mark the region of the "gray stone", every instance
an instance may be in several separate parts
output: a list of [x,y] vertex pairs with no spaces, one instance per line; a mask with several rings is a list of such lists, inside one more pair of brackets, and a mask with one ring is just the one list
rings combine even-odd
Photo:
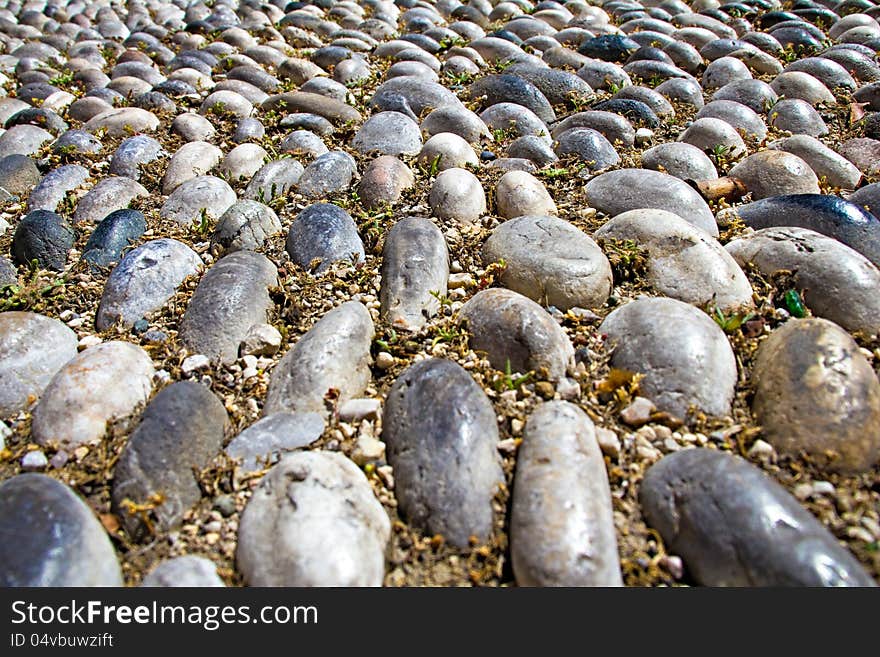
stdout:
[[669,550],[682,556],[689,571],[696,581],[707,586],[876,586],[871,578],[858,563],[818,521],[775,481],[740,457],[709,449],[688,449],[668,455],[648,470],[639,493],[642,509],[649,525],[659,530]]
[[436,178],[431,188],[428,201],[435,216],[456,221],[462,224],[475,224],[487,210],[486,197],[479,179],[472,173],[462,168],[450,168],[440,173]]
[[805,228],[783,227],[761,229],[745,237],[734,240],[725,247],[741,265],[751,262],[766,276],[782,270],[793,272],[796,289],[802,291],[804,303],[816,315],[830,320],[850,331],[862,331],[872,335],[880,332],[880,300],[875,293],[880,280],[880,270],[862,255],[834,239]]
[[672,78],[663,82],[654,89],[659,93],[670,100],[676,100],[690,105],[698,109],[704,107],[704,101],[701,88],[698,82],[694,79],[680,78]]
[[184,555],[163,561],[144,577],[140,587],[182,587],[197,588],[224,587],[225,585],[217,573],[217,566],[209,559],[192,555]]
[[730,169],[729,175],[739,179],[751,193],[754,200],[786,194],[819,194],[818,178],[806,162],[796,155],[784,151],[764,150],[747,157]]
[[153,113],[143,109],[132,107],[111,109],[96,115],[90,119],[84,124],[83,129],[93,134],[101,130],[105,131],[107,137],[124,137],[134,133],[153,132],[160,126],[159,120]]
[[124,176],[133,180],[139,180],[141,175],[140,166],[148,164],[166,154],[160,143],[151,137],[144,135],[138,135],[124,140],[118,147],[111,158],[109,169],[109,173],[119,176]]
[[264,204],[253,200],[240,200],[235,203],[223,214],[211,239],[212,244],[216,244],[229,251],[242,249],[255,251],[261,247],[269,237],[278,234],[283,230],[276,213],[271,208]]
[[7,587],[89,587],[107,586],[121,587],[123,583],[121,569],[109,538],[92,510],[71,488],[56,479],[40,474],[21,474],[6,480],[0,486],[0,585]]
[[595,59],[588,59],[576,72],[577,76],[589,84],[591,88],[595,90],[602,89],[610,89],[612,85],[618,87],[622,87],[633,84],[628,73],[621,67],[613,63]]
[[660,294],[701,307],[711,303],[725,311],[752,306],[752,291],[750,283],[737,263],[717,241],[679,216],[662,210],[643,209],[626,212],[616,216],[598,230],[594,236],[603,239],[630,240],[647,249],[647,280]]
[[589,128],[573,128],[563,132],[558,135],[553,149],[556,156],[562,158],[566,156],[575,155],[586,164],[586,170],[593,172],[603,170],[620,162],[620,156],[610,142],[599,131]]
[[661,171],[683,180],[693,180],[697,181],[718,179],[718,175],[715,167],[710,158],[701,150],[693,145],[679,142],[669,142],[650,148],[642,153],[641,162],[644,168]]
[[213,176],[199,176],[183,183],[172,192],[160,209],[160,217],[184,225],[188,225],[206,218],[218,219],[236,200],[236,194],[224,180]]
[[418,124],[407,116],[398,112],[380,112],[370,117],[360,128],[352,140],[352,147],[362,154],[375,153],[382,155],[415,155],[422,149],[422,140]]
[[12,254],[16,263],[22,265],[30,265],[32,261],[36,261],[38,268],[60,271],[64,270],[68,255],[75,242],[75,232],[66,220],[56,213],[45,210],[35,210],[30,212],[19,221],[13,237]]
[[686,219],[695,226],[704,230],[714,237],[718,237],[718,229],[711,211],[698,192],[679,179],[663,173],[642,169],[622,169],[601,174],[591,179],[585,186],[586,195],[591,206],[611,216],[635,209],[650,208],[666,210]]
[[27,206],[27,211],[44,210],[55,212],[58,206],[68,193],[76,189],[85,183],[89,177],[89,170],[79,165],[64,165],[49,172],[34,188],[28,197]]
[[369,210],[375,210],[383,207],[387,204],[393,204],[399,201],[404,191],[412,187],[415,183],[415,178],[411,169],[405,164],[394,156],[383,155],[372,161],[365,169],[357,188],[358,196],[363,206]]
[[241,517],[236,554],[237,564],[248,586],[380,586],[383,580],[385,563],[384,552],[391,533],[391,524],[384,509],[374,496],[368,480],[356,465],[339,453],[316,451],[287,455],[267,474],[253,494]]
[[[141,422],[124,447],[114,470],[112,497],[114,511],[130,536],[136,540],[148,540],[155,532],[170,529],[180,524],[184,515],[201,497],[201,490],[195,473],[207,467],[213,457],[219,453],[223,442],[227,413],[222,403],[206,386],[190,381],[180,381],[164,388],[156,395],[143,412]],[[129,504],[144,505],[157,495],[161,495],[162,502],[153,508],[150,521],[130,509]]]
[[16,285],[18,282],[18,273],[15,265],[6,258],[0,255],[0,289],[9,285]]
[[767,127],[762,118],[750,108],[738,102],[730,100],[714,100],[700,108],[694,119],[711,118],[720,119],[729,124],[744,137],[761,142],[767,137]]
[[356,164],[354,160],[349,154],[342,151],[334,150],[319,156],[305,168],[297,184],[297,191],[309,199],[316,199],[323,198],[333,193],[347,190],[356,172]]
[[470,165],[475,167],[479,165],[479,160],[473,148],[461,137],[454,133],[437,133],[429,138],[421,148],[417,160],[420,165],[431,170],[441,171],[455,167],[463,168]]
[[140,404],[146,403],[152,390],[154,367],[148,354],[138,346],[126,342],[112,341],[90,347],[66,363],[51,380],[33,411],[32,434],[34,441],[44,446],[57,445],[66,449],[100,440],[105,434],[108,422],[130,415]]
[[95,154],[100,153],[103,147],[101,141],[89,133],[82,130],[71,129],[64,131],[52,145],[52,151],[62,156],[66,156],[84,154]]
[[810,104],[804,101],[795,99],[783,99],[776,103],[768,114],[769,124],[780,130],[788,131],[794,134],[805,134],[816,137],[827,134],[829,130],[821,116]]
[[748,107],[758,114],[765,112],[767,108],[778,101],[778,94],[765,82],[753,79],[732,81],[714,93],[711,100],[730,100],[738,102]]
[[624,117],[613,112],[598,110],[590,110],[573,114],[554,125],[552,132],[554,139],[561,139],[562,134],[574,128],[590,128],[599,132],[612,144],[628,147],[633,145],[635,138],[635,130],[629,121]]
[[243,118],[237,123],[235,131],[232,137],[232,141],[238,144],[241,144],[252,141],[257,142],[261,141],[265,136],[265,128],[259,119],[253,118]]
[[262,167],[266,159],[268,159],[268,154],[262,146],[252,143],[244,143],[235,147],[224,157],[219,166],[219,171],[227,181],[236,182],[242,180],[250,180]]
[[829,185],[845,189],[854,189],[861,179],[861,171],[842,156],[836,153],[814,137],[807,135],[794,135],[794,136],[770,143],[767,147],[791,153],[799,157],[809,165],[819,179],[824,178]]
[[809,74],[816,78],[832,91],[839,87],[854,91],[858,86],[850,74],[839,64],[829,59],[818,57],[807,57],[788,64],[785,68],[785,72],[796,71],[801,71]]
[[42,177],[33,159],[24,155],[13,154],[0,159],[0,189],[13,196],[24,197],[39,183]]
[[612,273],[610,264],[601,250],[591,238],[564,220],[550,216],[523,216],[503,223],[495,229],[483,246],[482,259],[485,266],[503,259],[507,266],[499,275],[499,282],[505,287],[520,293],[543,305],[552,305],[564,311],[572,307],[597,308],[604,304],[612,290]]
[[525,159],[529,160],[539,167],[542,167],[558,160],[559,158],[549,144],[543,139],[534,135],[527,135],[518,138],[511,143],[508,147],[507,154],[509,158],[521,159]]
[[752,79],[751,73],[746,65],[738,59],[726,56],[714,60],[708,64],[702,75],[702,87],[707,90],[720,88],[729,83],[738,80]]
[[313,132],[306,129],[295,130],[285,137],[279,147],[283,152],[301,158],[305,161],[308,161],[318,157],[328,152],[328,149],[322,138]]
[[521,171],[510,171],[501,177],[496,186],[496,207],[499,215],[508,219],[525,215],[556,215],[557,209],[552,197],[541,182],[529,173]]
[[523,78],[508,74],[495,74],[483,77],[469,87],[468,92],[470,99],[480,102],[481,107],[485,108],[498,103],[513,103],[527,108],[533,112],[544,122],[548,124],[556,121],[556,115],[547,99],[536,86]]
[[73,218],[74,223],[98,223],[114,211],[127,208],[135,198],[149,196],[147,189],[132,179],[113,176],[100,181],[83,197],[78,201]]
[[471,535],[485,541],[493,531],[492,499],[504,478],[497,449],[498,430],[492,405],[480,387],[463,368],[451,361],[431,358],[415,363],[400,375],[388,393],[384,412],[382,437],[386,445],[387,458],[394,470],[396,495],[402,515],[412,526],[433,534],[440,534],[453,546],[462,548],[469,545]]
[[313,270],[315,274],[322,274],[336,262],[342,261],[355,262],[363,262],[365,255],[364,248],[353,220],[347,212],[335,205],[327,203],[316,203],[301,211],[291,224],[286,241],[286,250],[294,263],[307,270]]
[[564,377],[569,366],[574,366],[574,349],[566,334],[555,320],[539,304],[516,292],[502,288],[493,288],[478,292],[460,310],[460,319],[466,323],[470,348],[478,352],[485,352],[492,366],[498,370],[521,372],[533,371],[542,379],[557,381]]
[[272,305],[267,288],[277,285],[277,269],[265,256],[251,251],[236,251],[221,258],[204,275],[190,301],[180,326],[180,338],[191,353],[206,355],[213,360],[218,359],[223,363],[232,363],[238,358],[239,346],[252,325],[266,323],[268,310]]
[[421,131],[430,138],[435,134],[444,133],[450,133],[457,134],[469,143],[479,142],[481,138],[491,138],[489,130],[487,126],[478,115],[463,107],[445,105],[433,110],[425,117],[420,126]]
[[790,320],[770,334],[758,350],[752,377],[755,383],[755,395],[752,408],[767,440],[779,453],[796,457],[806,454],[823,470],[852,473],[868,472],[880,457],[880,385],[869,361],[860,353],[858,344],[843,329],[825,319],[811,318]]
[[828,104],[832,105],[836,102],[834,97],[825,85],[812,75],[801,71],[790,71],[779,74],[770,84],[771,88],[780,96],[790,99],[800,99],[813,105],[822,104]]
[[[342,124],[348,122],[359,122],[362,118],[361,114],[354,108],[339,100],[323,95],[301,91],[294,91],[271,96],[260,105],[261,113],[274,110],[278,111],[311,113],[322,116],[335,124]],[[395,78],[395,80],[407,79],[409,78]],[[384,83],[389,84],[394,80]]]
[[209,120],[199,114],[191,113],[184,113],[177,116],[171,124],[171,132],[182,137],[186,142],[205,141],[212,138],[215,134],[216,130]]
[[612,502],[604,460],[597,441],[593,423],[579,407],[567,402],[551,402],[540,405],[531,415],[526,425],[524,441],[518,453],[511,517],[511,555],[517,584],[521,586],[622,586],[622,581],[612,509]]
[[481,120],[485,123],[489,130],[496,131],[502,131],[504,135],[520,136],[535,135],[550,141],[547,127],[536,114],[527,108],[511,103],[499,103],[489,107],[480,114]]
[[742,138],[735,128],[726,121],[717,118],[705,117],[696,119],[688,128],[679,135],[678,140],[696,147],[705,152],[717,152],[735,159],[740,157],[748,151]]
[[0,135],[0,158],[15,154],[28,156],[35,154],[47,143],[54,140],[54,136],[49,132],[41,128],[27,124],[13,126]]
[[137,321],[161,309],[174,294],[186,278],[197,273],[203,263],[197,254],[181,242],[166,237],[147,242],[126,254],[108,277],[96,315],[96,326],[99,331],[106,330],[118,322],[128,329]]
[[9,416],[27,409],[42,393],[53,377],[64,364],[77,355],[77,338],[75,333],[60,321],[36,313],[15,311],[0,312],[0,416]]
[[446,106],[463,107],[462,102],[456,97],[454,93],[437,83],[433,83],[418,77],[406,76],[399,76],[382,83],[376,90],[370,102],[371,106],[375,107],[381,103],[381,97],[386,94],[398,94],[404,97],[415,116],[421,116],[425,110],[431,110]]
[[569,105],[575,102],[583,102],[590,99],[593,95],[593,90],[585,81],[571,72],[520,62],[506,68],[505,73],[522,78],[533,85],[544,95],[551,105]]
[[286,194],[295,187],[302,175],[304,168],[302,164],[293,158],[283,158],[266,163],[251,179],[243,193],[243,197],[265,203],[269,203],[275,199]]
[[248,427],[231,440],[225,451],[230,458],[242,460],[239,466],[241,473],[248,473],[260,470],[276,463],[283,454],[310,445],[321,437],[325,428],[325,421],[321,414],[313,412],[282,412],[270,414]]
[[867,212],[873,214],[875,213],[880,214],[880,183],[871,183],[860,188],[847,196],[847,200],[851,203],[861,207]]
[[384,247],[381,273],[382,279],[380,290],[381,314],[397,330],[418,330],[426,323],[427,319],[437,314],[441,308],[438,298],[446,295],[449,272],[449,256],[446,242],[439,228],[427,218],[408,217],[395,224],[387,234]]
[[370,349],[374,328],[369,312],[359,301],[348,301],[327,313],[311,328],[281,360],[273,371],[263,411],[264,415],[285,411],[327,413],[327,394],[335,389],[334,400],[342,401],[361,396],[371,380],[370,363]]
[[723,416],[729,414],[737,380],[737,364],[731,347],[723,331],[708,315],[688,304],[670,298],[639,298],[615,310],[607,316],[599,328],[599,332],[607,335],[612,352],[611,366],[644,374],[640,387],[641,394],[652,400],[659,409],[684,419],[692,406],[710,415]]
[[223,156],[223,152],[217,147],[204,141],[191,141],[178,149],[169,162],[162,180],[162,194],[170,194],[183,183],[208,173],[219,164]]
[[[204,116],[208,116],[215,115],[219,117],[230,116],[241,118],[250,116],[254,110],[254,106],[249,100],[239,93],[229,90],[218,90],[210,94],[202,103],[199,109],[199,113]],[[261,102],[266,99],[262,99],[258,102]]]

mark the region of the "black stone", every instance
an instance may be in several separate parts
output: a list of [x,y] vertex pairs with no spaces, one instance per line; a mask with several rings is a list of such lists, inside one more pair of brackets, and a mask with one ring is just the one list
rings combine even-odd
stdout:
[[68,255],[75,241],[75,232],[63,217],[53,212],[45,210],[33,210],[19,222],[13,238],[12,251],[16,263],[26,265],[35,259],[40,268],[60,271],[64,269]]
[[622,115],[632,122],[642,124],[652,128],[656,127],[660,125],[660,119],[655,113],[647,104],[637,100],[631,99],[622,99],[618,98],[602,102],[592,107],[591,109],[611,112]]

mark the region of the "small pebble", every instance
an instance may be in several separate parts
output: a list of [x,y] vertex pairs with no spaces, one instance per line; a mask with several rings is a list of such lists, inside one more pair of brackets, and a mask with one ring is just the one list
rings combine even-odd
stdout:
[[620,416],[625,423],[631,426],[640,426],[648,422],[652,413],[656,411],[656,408],[650,400],[643,397],[636,397],[628,406],[621,411]]
[[389,369],[394,366],[395,362],[395,358],[389,352],[382,351],[377,354],[375,362],[376,366],[380,369],[385,370]]
[[42,470],[47,466],[49,462],[44,452],[40,450],[35,450],[27,453],[21,460],[21,466],[23,470],[32,471]]
[[210,359],[205,355],[199,354],[195,354],[184,359],[183,363],[181,365],[182,374],[188,375],[194,372],[206,369],[210,366]]

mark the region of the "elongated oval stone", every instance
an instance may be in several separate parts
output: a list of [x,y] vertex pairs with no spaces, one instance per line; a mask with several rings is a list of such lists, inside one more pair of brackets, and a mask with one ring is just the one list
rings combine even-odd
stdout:
[[180,337],[184,344],[194,353],[202,354],[225,363],[234,362],[238,357],[239,346],[252,325],[266,323],[268,311],[272,304],[267,288],[277,284],[277,269],[267,257],[251,251],[236,251],[221,258],[204,275],[191,299],[181,324]]
[[109,538],[93,512],[81,498],[65,484],[53,478],[39,474],[22,474],[13,477],[0,484],[0,585],[7,587],[70,587],[123,586],[120,566]]
[[688,304],[669,298],[640,298],[617,309],[608,315],[599,328],[614,347],[611,363],[614,367],[644,374],[640,387],[641,394],[651,399],[657,408],[684,419],[691,405],[709,414],[721,416],[729,413],[737,378],[737,365],[732,349],[723,331],[708,315]]
[[848,472],[868,471],[880,458],[880,385],[871,365],[860,352],[858,345],[846,331],[829,321],[817,318],[790,320],[771,334],[758,350],[752,376],[756,386],[753,410],[766,438],[779,452],[797,457],[803,452],[826,470]]
[[667,296],[699,306],[712,302],[724,310],[752,306],[752,290],[749,281],[737,263],[717,241],[677,215],[662,210],[644,209],[626,212],[614,217],[595,233],[597,238],[634,241],[648,250],[648,280],[656,290]]
[[389,392],[383,416],[383,436],[389,462],[393,467],[396,480],[395,492],[402,512],[410,524],[427,532],[440,534],[455,547],[467,547],[472,536],[484,541],[493,530],[492,500],[498,487],[504,480],[497,448],[498,432],[494,411],[484,392],[464,369],[451,361],[431,358],[418,362],[400,375]]
[[381,311],[386,320],[397,329],[416,330],[422,327],[427,319],[437,314],[440,307],[438,296],[446,295],[449,272],[449,256],[446,242],[440,229],[429,219],[408,217],[395,224],[387,235],[383,252],[382,281],[380,292]]
[[518,452],[511,517],[511,555],[517,584],[521,586],[621,586],[622,582],[613,517],[611,496],[604,460],[596,438],[593,422],[579,407],[567,402],[549,402],[538,407],[528,419],[523,443]]
[[145,243],[126,254],[109,276],[96,314],[96,328],[102,332],[117,322],[126,327],[130,327],[139,320],[162,308],[167,300],[172,296],[187,277],[196,274],[202,265],[202,261],[195,252],[181,242],[168,238],[162,238]]
[[[201,490],[194,472],[204,469],[221,449],[227,415],[224,405],[206,386],[190,381],[175,382],[160,391],[144,410],[140,424],[126,443],[114,470],[112,498],[115,513],[120,517],[127,532],[136,540],[148,538],[154,531],[170,529],[180,523],[184,514],[201,498]],[[152,509],[150,522],[145,522],[144,516],[131,510],[129,503],[144,506],[156,495],[161,496],[161,502]]]
[[791,226],[811,230],[832,238],[859,252],[874,264],[880,267],[880,220],[856,204],[844,200],[838,196],[814,194],[794,194],[773,197],[738,206],[733,210],[748,226],[758,230],[766,228]]
[[678,215],[714,237],[718,237],[718,230],[713,214],[698,192],[678,178],[656,171],[640,169],[622,169],[604,173],[593,178],[586,184],[585,189],[590,205],[611,216],[635,209],[650,208],[666,210]]
[[311,412],[301,413],[280,412],[266,416],[245,429],[229,442],[225,451],[229,457],[241,460],[240,467],[243,472],[259,471],[266,464],[274,464],[283,453],[307,446],[322,436],[325,426],[325,420],[320,414]]
[[364,248],[353,219],[346,211],[335,205],[327,203],[316,203],[301,211],[291,224],[286,241],[285,247],[293,262],[305,269],[314,269],[315,274],[322,274],[335,262],[341,261],[362,262],[365,257]]
[[0,313],[0,416],[11,415],[25,409],[40,396],[53,377],[62,366],[77,355],[77,336],[72,330],[58,320],[31,312],[10,311]]
[[248,586],[381,586],[384,575],[384,550],[390,536],[390,522],[384,509],[374,496],[366,477],[355,464],[339,453],[316,451],[287,455],[264,477],[241,515],[235,560]]
[[535,302],[514,291],[501,288],[493,288],[479,292],[463,306],[460,312],[461,319],[467,322],[467,329],[470,336],[469,346],[476,351],[486,352],[492,365],[498,370],[520,372],[535,371],[540,377],[556,381],[564,377],[568,366],[573,363],[574,349],[566,334],[553,318]]
[[784,270],[793,272],[795,286],[803,295],[804,302],[815,315],[828,319],[851,331],[863,331],[869,334],[880,333],[880,298],[876,293],[880,280],[880,270],[859,253],[834,239],[804,228],[783,227],[762,229],[744,237],[731,241],[725,247],[739,264],[752,263],[766,276]]
[[506,265],[499,277],[501,284],[539,303],[554,306],[564,311],[572,307],[595,308],[604,304],[612,289],[612,270],[609,262],[596,243],[587,235],[559,217],[535,215],[518,217],[503,223],[495,229],[483,246],[482,259],[485,266],[503,260]]
[[682,556],[689,572],[699,583],[709,586],[877,586],[858,563],[819,522],[776,482],[742,458],[715,450],[695,448],[669,454],[649,469],[642,483],[639,496],[643,512],[649,525],[658,529],[669,549]]
[[77,355],[54,375],[33,412],[32,433],[34,440],[41,445],[56,444],[67,449],[100,440],[106,431],[108,422],[128,415],[148,399],[152,389],[154,369],[150,356],[140,347],[126,342],[110,341],[91,347]]
[[310,411],[327,414],[325,398],[331,390],[335,391],[335,398],[342,401],[360,396],[370,382],[370,350],[374,329],[369,312],[361,302],[349,301],[324,315],[296,344],[281,360],[273,371],[263,412],[265,416],[282,411],[301,412]]

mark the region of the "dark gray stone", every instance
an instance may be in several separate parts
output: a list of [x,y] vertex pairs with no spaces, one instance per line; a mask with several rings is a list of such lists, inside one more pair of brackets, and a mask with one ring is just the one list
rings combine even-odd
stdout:
[[492,497],[504,479],[497,450],[498,432],[494,410],[484,392],[465,370],[451,361],[431,358],[418,362],[402,373],[389,391],[383,416],[383,439],[386,443],[389,463],[393,466],[396,482],[395,492],[403,515],[411,525],[433,534],[440,534],[455,547],[467,547],[472,536],[485,541],[493,530]]
[[82,130],[73,129],[65,131],[53,144],[52,151],[63,156],[77,154],[93,154],[100,153],[103,147],[101,141],[94,136],[87,132]]
[[[174,383],[160,391],[144,410],[141,422],[124,447],[114,470],[112,497],[114,511],[130,536],[136,540],[148,539],[155,530],[167,530],[181,523],[184,514],[201,498],[201,490],[194,471],[203,470],[222,447],[227,414],[222,402],[206,387],[196,382],[183,381]],[[142,515],[129,511],[127,501],[140,505],[147,504],[156,493],[162,496],[162,502],[151,511],[152,518],[147,522]]]
[[433,83],[417,77],[407,76],[399,76],[391,79],[381,84],[376,90],[370,102],[371,106],[376,107],[381,101],[376,100],[384,94],[393,93],[402,95],[407,101],[413,113],[417,116],[421,116],[426,109],[435,109],[446,106],[464,107],[462,103],[455,94],[438,83]]
[[481,107],[485,108],[498,103],[513,103],[526,107],[532,111],[543,121],[548,124],[556,120],[556,116],[548,100],[535,85],[523,78],[507,74],[487,75],[471,85],[468,90],[469,97],[474,100],[480,100]]
[[382,282],[380,290],[381,311],[385,319],[396,329],[415,330],[423,327],[429,317],[435,316],[441,307],[437,297],[446,295],[449,272],[449,257],[447,245],[440,229],[429,219],[408,217],[395,224],[388,233],[385,242],[382,265]]
[[272,305],[267,288],[277,284],[277,269],[265,256],[249,251],[236,251],[221,258],[204,275],[191,299],[181,323],[180,338],[192,353],[205,355],[213,360],[218,359],[225,364],[233,362],[238,358],[239,346],[252,325],[266,323],[268,310]]
[[683,557],[689,572],[697,582],[709,586],[876,586],[860,565],[817,520],[777,483],[742,458],[714,450],[697,448],[669,454],[648,470],[641,486],[640,501],[648,524],[659,531],[669,549]]
[[56,213],[45,210],[34,210],[21,219],[17,225],[12,244],[12,251],[16,264],[28,265],[35,259],[39,268],[60,271],[65,268],[67,257],[76,239],[74,231],[65,219]]
[[112,156],[109,168],[109,173],[120,176],[124,176],[136,181],[140,179],[140,166],[148,164],[166,154],[160,143],[151,137],[144,135],[138,135],[126,139],[121,143]]
[[349,214],[337,206],[327,203],[318,203],[310,206],[301,212],[291,224],[286,243],[286,249],[293,262],[306,269],[311,270],[313,261],[318,258],[320,262],[314,268],[314,274],[320,274],[327,270],[335,261],[351,261],[362,262],[365,257],[363,245],[357,231],[357,227]]
[[123,583],[121,570],[112,545],[105,531],[87,504],[69,487],[56,479],[40,474],[20,474],[0,484],[0,585],[7,587],[85,587],[108,586],[121,587]]
[[585,162],[587,171],[599,171],[614,165],[620,162],[620,156],[610,142],[599,131],[589,128],[573,128],[558,135],[554,149],[555,154],[560,157],[574,155]]
[[0,188],[12,196],[25,197],[40,181],[42,177],[33,159],[24,155],[13,154],[0,160]]

